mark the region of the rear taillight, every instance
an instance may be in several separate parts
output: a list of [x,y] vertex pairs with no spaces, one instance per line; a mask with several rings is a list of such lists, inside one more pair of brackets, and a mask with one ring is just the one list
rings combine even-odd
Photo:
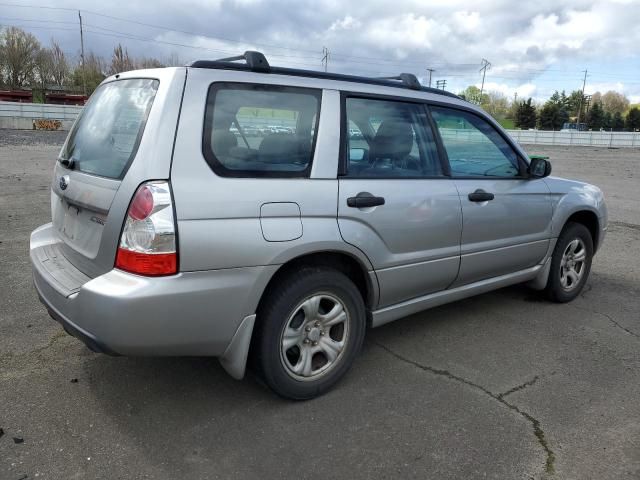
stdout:
[[133,273],[149,276],[158,276],[176,274],[177,268],[176,231],[173,210],[171,190],[168,181],[154,181],[142,184],[137,190],[132,200],[128,210],[117,253],[115,267]]

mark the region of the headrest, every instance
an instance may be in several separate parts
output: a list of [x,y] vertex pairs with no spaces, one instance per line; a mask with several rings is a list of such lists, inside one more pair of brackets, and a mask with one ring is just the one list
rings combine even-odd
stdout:
[[405,157],[411,152],[413,145],[413,132],[411,124],[406,121],[397,119],[386,120],[380,125],[372,142],[369,155],[372,160],[379,159],[397,159]]

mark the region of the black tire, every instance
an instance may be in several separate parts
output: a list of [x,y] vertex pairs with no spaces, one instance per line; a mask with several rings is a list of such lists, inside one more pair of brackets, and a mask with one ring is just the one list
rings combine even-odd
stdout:
[[[361,349],[366,328],[366,313],[363,299],[358,289],[350,279],[342,273],[326,267],[306,267],[287,276],[268,292],[258,312],[252,345],[252,363],[267,385],[280,396],[295,400],[307,400],[318,396],[326,392],[346,374]],[[344,347],[330,367],[316,378],[297,379],[287,364],[291,350],[284,353],[282,343],[285,327],[293,325],[297,315],[302,312],[303,319],[300,328],[301,332],[307,320],[301,304],[311,297],[326,294],[332,296],[339,301],[347,315],[342,327]],[[310,362],[323,355],[312,354]],[[302,360],[301,348],[294,346],[300,354],[299,361]],[[322,335],[333,335],[328,331],[323,331]],[[331,340],[327,336],[319,342]],[[305,342],[309,343],[309,339],[305,337]]]
[[[587,281],[590,272],[593,256],[593,241],[590,231],[583,225],[578,223],[570,222],[565,225],[557,241],[552,257],[548,281],[545,289],[545,293],[548,299],[555,302],[564,303],[571,301],[579,295]],[[562,285],[562,276],[561,269],[563,257],[568,247],[574,240],[579,240],[584,247],[585,253],[585,259],[582,266],[581,275],[578,281],[566,288]]]

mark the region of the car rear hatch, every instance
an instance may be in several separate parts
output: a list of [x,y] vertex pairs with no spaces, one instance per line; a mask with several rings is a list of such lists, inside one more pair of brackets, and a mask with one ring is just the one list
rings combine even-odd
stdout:
[[51,191],[52,225],[57,242],[43,254],[48,259],[54,251],[56,271],[65,278],[86,278],[69,271],[76,269],[91,279],[113,268],[124,219],[130,202],[138,186],[144,181],[169,179],[173,145],[186,73],[184,67],[125,73],[111,77],[97,88],[72,128],[56,162]]

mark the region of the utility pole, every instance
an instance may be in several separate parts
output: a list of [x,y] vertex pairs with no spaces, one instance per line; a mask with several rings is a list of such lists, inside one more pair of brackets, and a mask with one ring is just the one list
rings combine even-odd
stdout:
[[517,91],[515,92],[514,93],[514,105],[517,101],[518,94]]
[[482,66],[480,70],[483,73],[482,80],[480,95],[480,105],[482,102],[482,97],[484,86],[486,71],[488,69],[491,67],[491,63],[487,60],[483,58],[482,61]]
[[435,70],[436,69],[428,68],[427,67],[427,71],[429,72],[429,85],[428,83],[429,88],[431,88],[432,82],[432,74]]
[[579,128],[581,113],[582,107],[584,100],[584,93],[586,82],[587,74],[587,70],[584,71],[583,85],[581,93],[581,96],[579,108],[577,119],[577,128]]
[[83,27],[81,13],[79,9],[78,12],[80,29],[81,51],[82,74],[83,86],[84,95],[86,98],[87,94],[86,80],[85,63],[84,47],[83,36]]
[[324,71],[327,72],[328,67],[328,63],[330,54],[329,49],[325,47],[323,47],[323,55],[322,62],[324,66]]
[[436,88],[439,89],[445,90],[447,81],[446,79],[442,80],[437,80],[436,83]]

